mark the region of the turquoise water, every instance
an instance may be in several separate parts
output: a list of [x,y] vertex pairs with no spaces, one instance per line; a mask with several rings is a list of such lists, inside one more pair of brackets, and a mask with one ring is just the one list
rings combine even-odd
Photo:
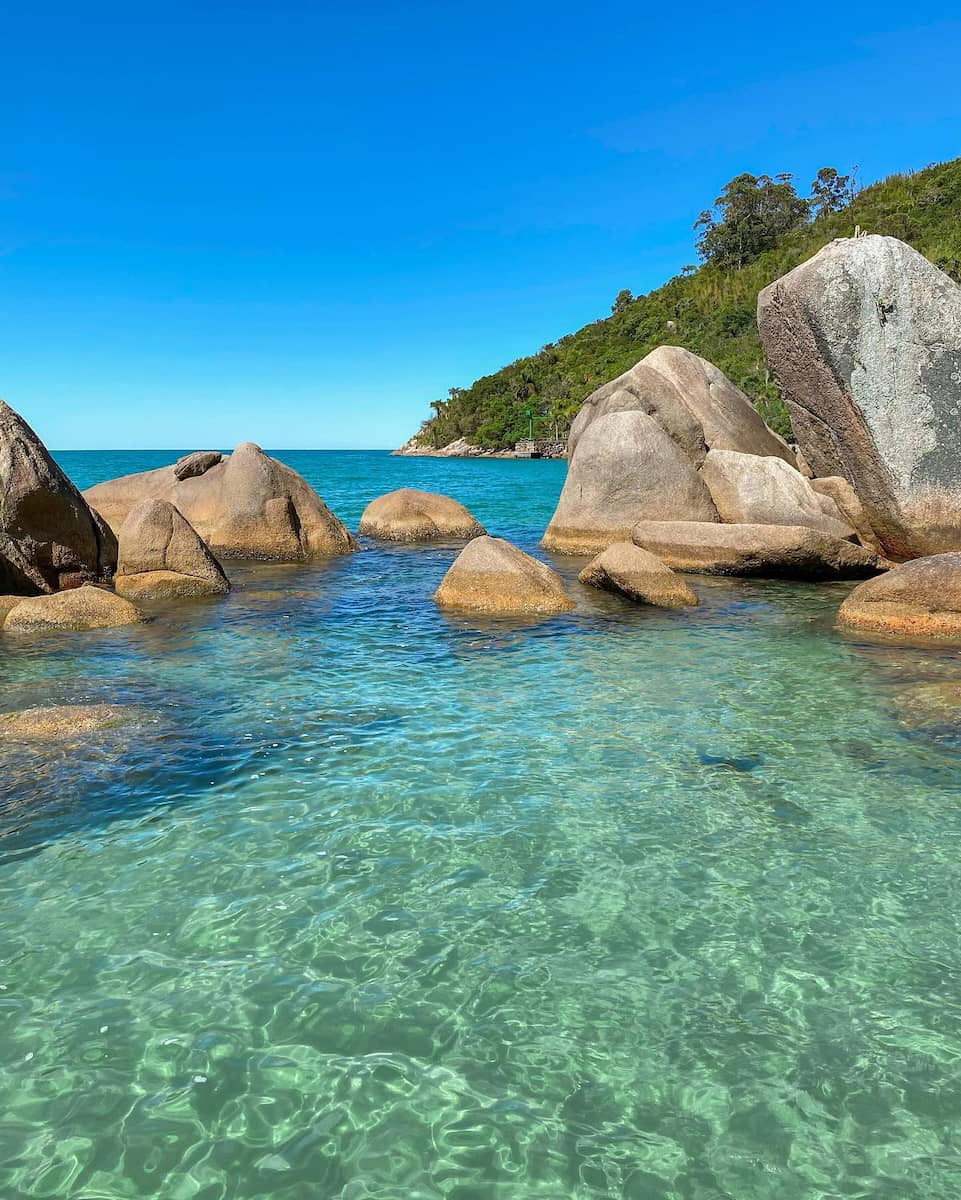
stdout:
[[[537,625],[449,618],[429,600],[455,549],[378,547],[319,567],[240,567],[230,598],[174,608],[138,630],[0,640],[0,710],[83,700],[133,705],[134,723],[53,748],[0,748],[0,1197],[192,1200],[434,1200],[949,1198],[961,1195],[961,739],[952,725],[923,718],[909,691],[916,682],[961,679],[956,651],[865,642],[833,629],[844,586],[696,580],[703,608],[691,614],[638,609],[573,584],[578,611]],[[393,459],[381,454],[283,454],[353,526],[368,498],[404,483],[451,492],[492,529],[533,550],[563,483],[564,463]],[[79,484],[170,460],[169,455],[61,454]],[[572,582],[580,563],[558,560]]]

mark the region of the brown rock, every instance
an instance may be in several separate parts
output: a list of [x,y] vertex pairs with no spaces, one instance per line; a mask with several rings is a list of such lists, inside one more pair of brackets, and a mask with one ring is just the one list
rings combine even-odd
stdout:
[[558,505],[542,542],[546,549],[569,554],[595,554],[618,541],[630,540],[631,529],[639,520],[678,520],[712,521],[717,515],[708,490],[687,456],[652,417],[637,410],[613,412],[592,422],[583,434],[570,464]]
[[841,606],[839,620],[841,624],[861,629],[911,636],[961,638],[961,552],[951,552],[913,560],[896,567],[880,578],[868,580],[854,589]]
[[166,499],[177,508],[218,557],[294,562],[347,553],[357,549],[357,542],[301,476],[251,443],[244,443],[225,460],[209,467],[200,475],[179,479],[173,466],[109,481],[89,489],[84,495],[118,531],[132,508],[145,499]]
[[3,625],[3,631],[84,630],[112,628],[136,624],[145,620],[144,616],[134,604],[110,591],[91,585],[84,585],[78,588],[54,594],[24,598],[7,612]]
[[202,476],[207,470],[223,461],[222,453],[214,451],[199,451],[187,455],[178,460],[174,467],[174,474],[178,480]]
[[121,706],[106,704],[70,705],[40,706],[13,713],[0,713],[0,741],[59,741],[121,725],[132,720],[136,711]]
[[26,594],[47,593],[86,582],[105,582],[112,576],[118,550],[114,536],[50,456],[37,435],[9,406],[0,400],[0,591]]
[[852,540],[856,535],[854,529],[841,521],[839,511],[832,501],[818,494],[804,476],[780,458],[766,457],[726,450],[711,449],[700,471],[702,480],[706,483],[721,519],[726,523],[808,526],[843,540]]
[[878,556],[865,548],[807,527],[754,524],[718,524],[680,521],[666,522],[644,521],[635,526],[632,536],[634,543],[649,551],[675,570],[712,575],[755,576],[810,580],[865,577],[879,570]]
[[855,530],[862,544],[881,554],[883,549],[851,484],[839,475],[810,480],[810,485],[815,492],[833,502],[842,520]]
[[601,552],[579,575],[579,581],[586,585],[623,595],[640,603],[670,608],[696,606],[699,599],[689,586],[656,556],[630,542],[617,542]]
[[505,540],[484,535],[470,541],[451,566],[434,596],[436,603],[443,608],[507,615],[514,614],[548,614],[569,611],[576,606],[566,593],[561,578],[543,563],[526,554]]
[[361,535],[397,542],[419,542],[443,539],[468,539],[482,535],[486,532],[465,506],[447,496],[407,488],[403,488],[377,498],[365,508],[358,531]]
[[115,584],[117,593],[132,599],[165,599],[226,594],[231,587],[220,565],[191,525],[168,500],[144,500],[131,511],[120,529],[118,566]]

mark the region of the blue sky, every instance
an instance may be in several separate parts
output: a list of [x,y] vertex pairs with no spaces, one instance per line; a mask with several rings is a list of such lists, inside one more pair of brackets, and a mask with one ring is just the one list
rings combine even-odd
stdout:
[[249,438],[271,447],[388,447],[414,433],[431,400],[606,313],[618,289],[648,290],[694,259],[692,223],[728,178],[740,171],[794,171],[805,188],[820,166],[859,163],[864,181],[961,154],[961,25],[955,4],[876,4],[815,11],[778,5],[499,3],[216,3],[28,4],[0,1],[0,392],[55,449],[226,446]]

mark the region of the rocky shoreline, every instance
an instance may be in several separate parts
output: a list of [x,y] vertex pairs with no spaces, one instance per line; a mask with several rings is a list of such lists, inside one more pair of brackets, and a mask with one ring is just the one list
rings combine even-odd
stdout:
[[[840,239],[760,294],[759,321],[771,368],[788,396],[798,443],[796,450],[766,426],[750,402],[714,365],[679,347],[662,346],[588,398],[570,431],[568,476],[541,545],[552,554],[589,557],[578,582],[639,603],[687,610],[696,621],[698,598],[686,574],[860,581],[840,607],[839,624],[888,635],[961,639],[961,288],[904,244],[890,238]],[[21,416],[0,401],[0,625],[5,635],[136,626],[155,617],[154,602],[226,595],[231,585],[224,564],[236,560],[299,563],[353,553],[362,545],[301,476],[248,442],[229,455],[198,451],[166,467],[101,483],[80,494]],[[405,488],[370,501],[357,531],[372,542],[465,543],[433,596],[439,606],[467,613],[545,617],[575,610],[578,600],[553,568],[484,529],[467,507],[451,497]],[[438,457],[515,457],[513,452],[482,452],[462,441],[434,451],[409,444],[394,453]]]

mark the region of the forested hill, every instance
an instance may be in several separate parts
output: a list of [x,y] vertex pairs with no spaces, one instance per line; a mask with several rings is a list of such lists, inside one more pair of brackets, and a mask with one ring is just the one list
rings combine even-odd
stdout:
[[782,432],[787,432],[786,412],[767,370],[756,327],[755,309],[758,292],[836,237],[852,235],[856,229],[901,238],[961,282],[961,158],[909,174],[895,175],[857,192],[833,171],[821,171],[829,187],[811,201],[798,199],[788,176],[768,177],[738,176],[699,221],[702,266],[686,270],[650,294],[635,298],[626,290],[618,296],[611,314],[464,388],[452,388],[448,399],[431,404],[435,415],[425,422],[418,439],[423,445],[441,447],[461,437],[486,449],[506,448],[527,435],[532,415],[535,437],[564,436],[581,403],[596,387],[619,374],[661,343],[681,345],[715,363],[752,397],[765,418]]

